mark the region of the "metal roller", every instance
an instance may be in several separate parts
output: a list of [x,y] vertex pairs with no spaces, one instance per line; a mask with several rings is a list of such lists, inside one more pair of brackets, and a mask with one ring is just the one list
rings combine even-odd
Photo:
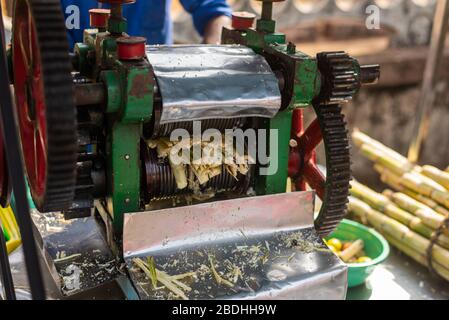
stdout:
[[[142,160],[143,172],[143,182],[145,198],[147,203],[153,200],[160,200],[174,197],[178,195],[187,194],[191,192],[188,188],[183,190],[177,188],[175,179],[168,161],[159,159],[155,150],[151,149],[142,141],[141,146],[143,156]],[[241,175],[236,179],[228,173],[223,165],[222,174],[213,178],[201,188],[204,190],[211,189],[219,193],[227,191],[231,191],[238,195],[245,194],[248,190],[251,178],[251,169],[246,176]]]

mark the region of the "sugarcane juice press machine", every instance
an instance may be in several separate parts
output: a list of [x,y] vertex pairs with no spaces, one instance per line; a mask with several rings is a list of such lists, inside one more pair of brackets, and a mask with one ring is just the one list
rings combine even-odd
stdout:
[[[379,77],[379,66],[362,66],[344,52],[325,52],[312,57],[301,52],[281,33],[276,32],[272,12],[274,3],[283,0],[262,0],[262,15],[255,23],[255,16],[244,12],[233,13],[232,27],[223,29],[222,45],[146,46],[146,39],[127,35],[127,22],[122,15],[122,7],[133,0],[101,0],[111,7],[91,10],[91,28],[84,30],[84,40],[69,54],[60,0],[18,0],[14,8],[12,46],[9,52],[10,70],[27,179],[36,209],[32,213],[41,237],[39,241],[48,269],[63,296],[72,296],[117,280],[128,299],[342,299],[346,296],[347,268],[325,245],[322,238],[332,232],[345,215],[351,175],[349,141],[341,106],[353,98],[362,85],[375,83]],[[219,165],[174,164],[172,149],[205,151],[213,135],[204,141],[210,130],[223,134],[216,146],[243,133],[240,147],[226,151],[226,161]],[[316,163],[316,149],[322,142],[325,152],[325,171]],[[304,124],[303,113],[308,107],[315,115],[307,128]],[[173,132],[187,132],[187,139],[172,141]],[[315,215],[315,194],[321,199],[321,206]]]

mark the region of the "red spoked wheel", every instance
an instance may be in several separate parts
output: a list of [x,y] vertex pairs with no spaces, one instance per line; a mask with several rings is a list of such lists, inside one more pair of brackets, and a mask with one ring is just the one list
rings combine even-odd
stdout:
[[28,180],[32,196],[37,208],[42,212],[63,210],[68,208],[73,201],[76,179],[77,139],[76,109],[74,99],[68,43],[65,32],[65,26],[59,0],[25,0],[16,2],[14,12],[12,46],[13,44],[13,67],[16,104],[22,146]]
[[[294,111],[292,137],[294,141],[291,149],[289,161],[289,175],[295,182],[295,190],[306,190],[306,185],[315,190],[318,196],[322,201],[322,206],[315,222],[315,228],[320,236],[325,237],[333,231],[346,214],[351,175],[350,166],[350,151],[348,135],[340,104],[320,105],[313,106],[317,117],[304,131],[303,120],[303,110]],[[326,175],[321,171],[316,162],[316,148],[323,142],[326,155]]]

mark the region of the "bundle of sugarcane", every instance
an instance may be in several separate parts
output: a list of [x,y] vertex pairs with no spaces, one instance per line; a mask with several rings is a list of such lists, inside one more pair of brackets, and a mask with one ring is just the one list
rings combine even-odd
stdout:
[[362,154],[374,163],[374,168],[380,175],[382,181],[394,190],[385,190],[380,194],[356,181],[352,182],[351,198],[349,208],[351,213],[363,222],[372,226],[385,236],[388,241],[395,247],[418,262],[427,266],[431,263],[433,269],[444,278],[449,281],[449,231],[447,227],[449,216],[449,167],[445,172],[432,166],[419,166],[412,163],[402,155],[355,129],[353,136],[353,142],[360,150]]
[[[430,208],[423,204],[402,193],[396,193],[390,190],[385,190],[382,195],[356,181],[352,181],[351,195],[354,197],[363,201],[375,210],[399,222],[425,238],[431,239],[433,234],[441,225],[444,221],[445,217],[437,213]],[[449,232],[444,229],[444,233],[437,239],[437,243],[443,247],[449,250]],[[367,223],[366,219],[361,222]],[[359,216],[359,218],[364,218]]]
[[[386,214],[377,210],[367,203],[360,199],[352,196],[349,202],[349,211],[361,220],[366,222],[373,227],[385,237],[390,244],[419,263],[425,266],[429,266],[429,261],[434,271],[449,282],[449,251],[436,243],[433,247],[428,258],[429,248],[431,241],[417,232]],[[385,197],[380,194],[376,194],[380,199],[385,200]],[[386,206],[392,206],[389,202]],[[419,225],[419,221],[414,222]],[[377,202],[376,206],[381,204]],[[383,208],[381,205],[377,208]]]
[[446,172],[432,166],[419,166],[413,164],[400,154],[357,130],[355,130],[352,137],[355,145],[360,148],[361,153],[369,159],[374,162],[374,169],[380,173],[382,181],[394,189],[419,202],[424,204],[435,212],[444,216],[449,216],[449,172]]

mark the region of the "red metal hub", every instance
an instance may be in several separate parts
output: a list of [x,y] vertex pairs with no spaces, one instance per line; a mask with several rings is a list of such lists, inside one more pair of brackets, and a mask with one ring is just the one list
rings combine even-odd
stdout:
[[46,123],[45,119],[46,113],[45,101],[41,65],[35,61],[40,61],[39,51],[37,47],[37,43],[34,24],[29,9],[27,10],[21,10],[15,17],[15,27],[13,39],[14,81],[18,117],[21,134],[22,143],[29,182],[36,194],[42,196],[44,192],[45,180],[47,163],[46,159],[47,149]]
[[296,179],[296,189],[304,191],[306,187],[306,183],[317,192],[318,196],[322,199],[324,198],[325,190],[325,183],[326,179],[316,164],[316,152],[315,150],[322,141],[322,134],[318,119],[315,119],[306,130],[304,130],[303,119],[303,110],[295,110],[293,116],[292,138],[295,142],[295,146],[291,150],[289,158],[289,176]]
[[33,199],[38,209],[42,212],[60,211],[69,208],[73,200],[76,181],[76,164],[78,148],[77,137],[77,122],[73,83],[67,38],[64,26],[64,19],[59,0],[24,0],[16,2],[13,23],[12,50],[15,97],[21,143],[28,181]]

